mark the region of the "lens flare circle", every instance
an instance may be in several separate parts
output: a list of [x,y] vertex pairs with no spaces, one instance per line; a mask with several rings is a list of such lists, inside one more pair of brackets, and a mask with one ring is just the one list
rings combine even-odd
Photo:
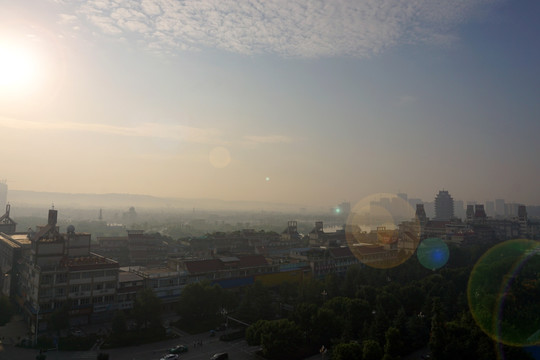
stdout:
[[538,300],[540,296],[540,242],[526,239],[518,239],[504,242],[495,246],[483,255],[475,265],[469,279],[467,291],[469,307],[475,321],[484,332],[493,339],[506,345],[515,346],[530,346],[540,344],[540,318],[536,315],[538,311]]
[[[364,264],[373,268],[387,269],[397,266],[404,262],[414,254],[419,241],[419,230],[418,223],[411,219],[414,215],[414,211],[406,200],[394,194],[384,193],[377,193],[364,198],[352,207],[346,222],[345,231],[346,239],[351,252]],[[408,231],[407,239],[399,236],[398,224]]]
[[447,245],[442,239],[438,238],[427,238],[420,243],[417,250],[417,258],[422,265],[428,269],[435,270],[445,266],[449,258],[449,250]]
[[227,167],[230,163],[231,162],[231,158],[229,150],[225,147],[219,146],[220,147],[216,147],[211,150],[209,156],[209,160],[212,166],[216,168],[223,168]]

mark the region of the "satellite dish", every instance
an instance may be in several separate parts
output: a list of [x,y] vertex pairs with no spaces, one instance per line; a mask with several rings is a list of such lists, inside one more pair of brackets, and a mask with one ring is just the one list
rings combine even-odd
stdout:
[[76,233],[75,232],[75,227],[73,225],[69,225],[67,228],[67,232],[70,234]]

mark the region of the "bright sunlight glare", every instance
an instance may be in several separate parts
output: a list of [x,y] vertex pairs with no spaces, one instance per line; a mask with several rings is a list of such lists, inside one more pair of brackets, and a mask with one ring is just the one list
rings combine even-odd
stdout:
[[29,50],[19,46],[0,42],[0,92],[5,93],[17,93],[28,90],[32,87],[34,81],[36,76],[36,62],[34,54]]

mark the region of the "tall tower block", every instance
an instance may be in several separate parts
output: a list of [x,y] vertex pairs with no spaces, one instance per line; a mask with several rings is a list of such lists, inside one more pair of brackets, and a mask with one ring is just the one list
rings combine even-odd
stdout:
[[448,191],[442,190],[437,195],[435,199],[435,220],[442,220],[447,221],[454,217],[454,201]]

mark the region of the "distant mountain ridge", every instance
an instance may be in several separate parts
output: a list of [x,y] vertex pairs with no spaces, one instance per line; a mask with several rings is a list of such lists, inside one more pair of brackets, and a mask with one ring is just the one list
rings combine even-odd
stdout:
[[112,193],[106,194],[80,194],[53,192],[43,192],[23,190],[10,190],[8,192],[8,200],[13,206],[30,207],[45,207],[49,208],[53,205],[57,207],[80,208],[128,208],[132,206],[139,208],[159,208],[190,209],[194,208],[212,210],[252,210],[275,211],[298,211],[303,206],[296,204],[276,203],[272,203],[257,201],[229,201],[217,199],[202,199],[170,198],[158,197],[149,195],[129,194]]

